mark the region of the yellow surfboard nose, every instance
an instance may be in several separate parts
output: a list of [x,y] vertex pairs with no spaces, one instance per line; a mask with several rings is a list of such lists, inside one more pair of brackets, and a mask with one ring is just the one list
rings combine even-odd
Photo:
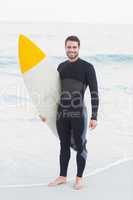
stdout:
[[46,57],[46,54],[34,43],[28,38],[26,36],[22,35],[20,35],[19,38],[19,61],[22,74],[23,73],[27,72],[28,71],[34,67],[41,61]]

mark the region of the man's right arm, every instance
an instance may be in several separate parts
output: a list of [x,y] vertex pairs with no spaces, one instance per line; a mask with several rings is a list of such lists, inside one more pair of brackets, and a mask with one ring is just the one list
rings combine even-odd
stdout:
[[61,70],[61,64],[59,64],[57,68],[57,71],[60,72]]

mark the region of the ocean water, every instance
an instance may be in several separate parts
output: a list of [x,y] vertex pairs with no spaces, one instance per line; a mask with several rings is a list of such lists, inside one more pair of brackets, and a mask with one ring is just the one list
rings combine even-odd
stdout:
[[[125,112],[132,116],[133,108],[132,102],[133,88],[132,76],[133,64],[133,55],[129,54],[103,54],[99,53],[99,54],[84,56],[80,57],[93,64],[95,68],[98,80],[99,94],[101,98],[101,103],[105,108],[104,102],[106,98],[107,100],[105,104],[109,103],[116,108],[123,104],[123,105],[118,112],[122,112],[126,108]],[[0,100],[0,105],[5,106],[14,106],[14,108],[18,106],[16,103],[25,104],[30,102],[32,104],[25,87],[19,70],[19,66],[17,58],[15,55],[9,55],[7,56],[0,56],[0,77],[1,75],[0,84],[1,91]],[[52,63],[57,69],[58,64],[62,62],[67,58],[64,56],[48,56]],[[104,111],[102,109],[99,113],[99,119],[104,115]],[[117,94],[118,98],[115,98]]]
[[[133,125],[132,121],[133,109],[133,83],[132,79],[133,69],[133,55],[129,44],[129,52],[127,46],[125,46],[125,52],[122,48],[116,51],[112,44],[113,38],[116,32],[113,32],[114,27],[110,27],[106,35],[107,39],[103,38],[104,43],[102,48],[99,50],[95,43],[91,42],[87,37],[87,33],[80,29],[80,25],[75,25],[75,33],[73,28],[69,33],[68,29],[74,27],[74,25],[63,25],[58,29],[53,25],[47,26],[47,32],[41,25],[35,24],[1,24],[0,39],[1,43],[0,50],[0,140],[2,144],[0,146],[0,166],[1,170],[0,175],[0,184],[13,184],[42,182],[52,176],[57,168],[53,169],[52,166],[47,164],[51,162],[46,156],[49,150],[51,150],[51,159],[57,164],[56,158],[52,157],[52,152],[57,148],[56,146],[57,142],[52,134],[50,137],[49,131],[45,125],[40,122],[39,118],[26,89],[20,73],[17,54],[17,50],[18,34],[23,33],[30,37],[37,42],[42,49],[46,46],[46,51],[49,55],[49,58],[56,68],[59,63],[66,59],[63,43],[64,39],[68,34],[73,33],[78,34],[84,42],[82,48],[86,49],[81,51],[80,57],[93,64],[95,68],[98,81],[98,83],[100,102],[98,116],[98,124],[94,135],[88,134],[88,148],[89,154],[88,158],[89,162],[86,168],[86,173],[94,170],[116,160],[133,156]],[[88,89],[85,97],[88,102],[89,116],[91,111],[90,102],[89,89]],[[110,41],[109,50],[105,51],[104,46],[107,40]],[[45,141],[47,136],[50,140],[49,144]],[[93,39],[99,41],[98,35],[97,37]],[[93,33],[96,28],[91,33],[92,38]],[[126,39],[126,33],[123,37]],[[73,169],[70,170],[74,174]],[[116,42],[114,38],[114,44]],[[44,168],[46,169],[44,173]]]

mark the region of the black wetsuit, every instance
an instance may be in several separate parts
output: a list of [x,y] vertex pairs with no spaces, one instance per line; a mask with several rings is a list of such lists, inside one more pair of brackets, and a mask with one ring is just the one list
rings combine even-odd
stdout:
[[58,133],[60,140],[60,176],[67,176],[67,170],[70,157],[70,146],[77,151],[76,162],[77,160],[77,176],[82,177],[85,166],[87,155],[86,142],[87,142],[86,138],[87,122],[87,112],[86,108],[84,104],[84,94],[87,86],[89,86],[91,97],[92,112],[91,119],[97,120],[97,116],[98,108],[99,104],[98,89],[96,74],[95,70],[92,64],[87,62],[79,57],[76,61],[72,62],[68,60],[60,64],[57,69],[60,75],[61,85],[61,91],[60,102],[58,108],[57,116],[56,121],[56,125]]

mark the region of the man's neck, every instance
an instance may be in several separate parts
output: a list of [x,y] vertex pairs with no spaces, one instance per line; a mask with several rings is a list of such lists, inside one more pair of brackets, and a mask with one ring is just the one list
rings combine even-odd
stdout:
[[79,58],[79,56],[74,59],[69,59],[70,62],[74,62],[78,60]]

